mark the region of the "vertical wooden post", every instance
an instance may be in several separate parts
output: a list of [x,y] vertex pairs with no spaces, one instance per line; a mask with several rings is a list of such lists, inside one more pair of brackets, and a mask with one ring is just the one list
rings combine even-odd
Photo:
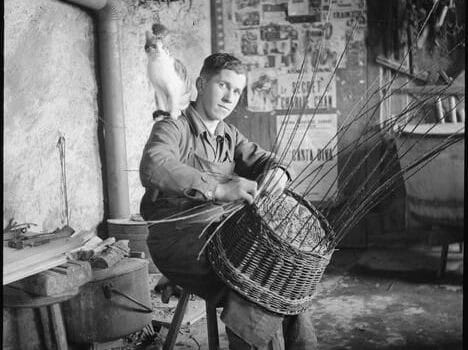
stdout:
[[163,350],[172,350],[174,347],[180,327],[184,317],[188,302],[190,294],[184,289],[182,292],[173,317],[163,348]]
[[44,342],[47,349],[51,349],[53,348],[51,336],[52,332],[50,328],[49,321],[48,311],[47,307],[40,307],[39,310],[41,321],[43,333]]
[[446,268],[447,263],[448,251],[449,244],[448,243],[444,243],[442,246],[440,264],[439,269],[437,275],[438,278],[442,278],[444,276]]
[[449,117],[450,115],[449,121],[455,123],[457,122],[456,111],[456,101],[454,96],[450,96],[449,99],[449,109],[450,107],[449,113]]
[[219,337],[217,323],[216,305],[206,302],[207,327],[208,335],[208,346],[209,350],[219,350]]
[[66,333],[64,323],[60,306],[61,305],[57,303],[49,306],[50,313],[55,339],[57,350],[68,350],[68,347]]
[[444,112],[442,104],[442,101],[440,97],[437,97],[436,100],[437,117],[437,121],[440,123],[445,123],[444,116]]

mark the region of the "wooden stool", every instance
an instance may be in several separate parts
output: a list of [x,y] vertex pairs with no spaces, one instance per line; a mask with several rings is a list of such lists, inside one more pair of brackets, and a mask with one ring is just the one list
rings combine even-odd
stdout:
[[[48,349],[67,350],[68,346],[65,328],[60,304],[78,294],[79,290],[78,288],[53,296],[33,296],[19,289],[14,288],[10,286],[4,286],[3,291],[4,295],[3,306],[9,308],[35,308],[39,309],[43,331],[45,346]],[[50,328],[49,319],[52,323]]]
[[[189,291],[183,290],[180,297],[163,347],[163,350],[172,350],[174,347],[178,333],[180,329],[183,318],[186,311],[190,295]],[[219,337],[217,323],[217,314],[216,312],[217,304],[206,301],[205,300],[206,310],[208,340],[209,350],[219,350]]]

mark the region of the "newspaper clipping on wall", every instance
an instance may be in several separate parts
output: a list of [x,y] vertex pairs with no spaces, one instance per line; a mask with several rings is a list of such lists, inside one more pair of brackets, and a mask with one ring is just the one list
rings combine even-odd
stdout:
[[335,201],[337,193],[337,142],[336,138],[337,114],[328,114],[302,115],[294,114],[289,116],[283,115],[277,115],[278,154],[284,155],[286,163],[296,176],[292,184],[294,191],[303,194],[305,198],[311,201]]
[[[295,110],[318,108],[322,111],[330,111],[336,108],[336,91],[335,87],[336,69],[345,68],[349,65],[365,65],[364,35],[367,21],[364,0],[234,0],[224,3],[224,51],[230,52],[239,57],[247,64],[249,73],[247,87],[248,109],[255,112],[270,112],[274,110],[286,110],[288,101],[294,103],[291,107]],[[302,81],[318,90],[312,92],[306,103],[304,93],[293,99],[291,88],[293,80],[298,82],[301,70],[304,74]],[[328,95],[319,102],[319,94],[324,92]],[[329,80],[328,89],[324,90]]]

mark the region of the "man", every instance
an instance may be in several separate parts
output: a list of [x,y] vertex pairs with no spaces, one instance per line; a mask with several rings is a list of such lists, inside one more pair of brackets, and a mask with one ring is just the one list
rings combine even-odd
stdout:
[[[160,220],[181,212],[188,214],[186,219],[150,225],[150,233],[147,241],[153,260],[163,274],[175,283],[206,299],[218,300],[222,294],[224,309],[221,317],[225,324],[231,349],[278,349],[313,350],[316,346],[315,334],[308,314],[286,317],[268,312],[229,290],[214,274],[205,254],[197,261],[197,256],[205,241],[198,238],[201,232],[213,218],[214,212],[218,216],[222,215],[222,207],[218,204],[239,200],[253,203],[257,195],[265,193],[275,197],[283,191],[289,178],[284,166],[269,153],[248,140],[233,126],[223,121],[235,108],[246,85],[246,76],[243,64],[236,58],[226,53],[217,53],[206,58],[196,83],[198,97],[177,120],[166,119],[154,124],[151,134],[143,152],[140,168],[141,181],[146,190],[141,203],[141,213],[145,220]],[[206,204],[199,210],[201,204]]]

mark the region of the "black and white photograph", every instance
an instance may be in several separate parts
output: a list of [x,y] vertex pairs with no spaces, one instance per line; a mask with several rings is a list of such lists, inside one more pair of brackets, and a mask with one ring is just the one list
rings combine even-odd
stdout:
[[465,118],[466,0],[4,0],[3,7],[3,311],[2,350],[464,350],[464,202],[466,177]]

